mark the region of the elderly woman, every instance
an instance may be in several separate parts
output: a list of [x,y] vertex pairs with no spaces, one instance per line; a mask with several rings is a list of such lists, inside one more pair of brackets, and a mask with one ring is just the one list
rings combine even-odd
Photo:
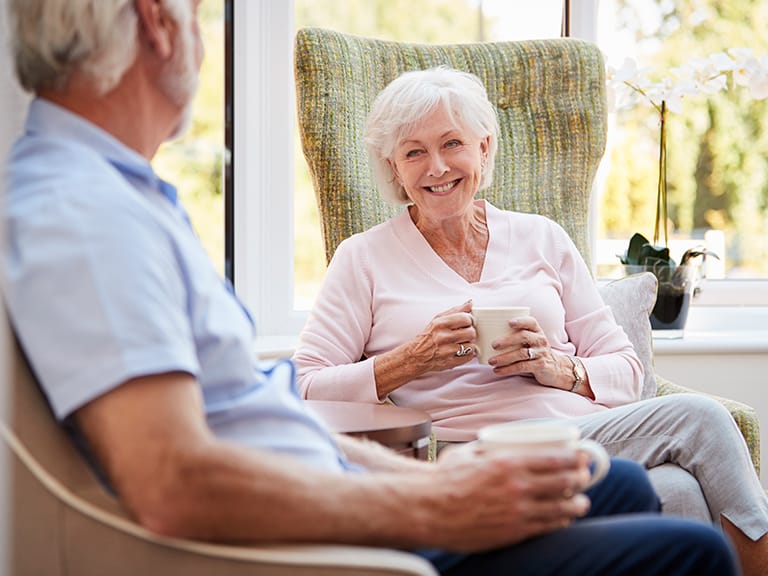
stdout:
[[[736,547],[746,574],[761,574],[768,562],[768,501],[754,471],[743,439],[729,414],[718,403],[693,394],[639,401],[643,369],[629,341],[600,297],[586,264],[562,227],[542,216],[503,211],[474,196],[491,182],[498,137],[497,116],[478,77],[443,67],[402,74],[379,94],[369,115],[366,140],[381,194],[390,202],[408,205],[401,215],[341,242],[329,266],[324,284],[301,336],[295,356],[301,390],[307,398],[380,402],[390,397],[396,404],[429,411],[437,437],[442,443],[473,441],[480,427],[497,422],[542,417],[575,418],[584,436],[602,443],[612,455],[632,458],[650,469],[673,462],[706,501],[712,519],[721,525]],[[475,358],[476,334],[471,315],[473,305],[526,305],[532,314],[511,321],[511,334],[498,342],[489,367]],[[667,508],[671,497],[661,489]]]

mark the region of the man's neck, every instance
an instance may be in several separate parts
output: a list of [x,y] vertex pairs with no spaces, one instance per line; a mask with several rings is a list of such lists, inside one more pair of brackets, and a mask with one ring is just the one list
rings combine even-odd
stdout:
[[88,82],[75,76],[64,90],[42,90],[38,95],[78,115],[99,127],[148,160],[152,159],[161,143],[167,139],[173,131],[178,121],[178,110],[172,110],[166,100],[160,97],[152,84],[144,81],[141,74],[137,74],[135,70],[129,69],[115,88],[101,96],[96,96]]

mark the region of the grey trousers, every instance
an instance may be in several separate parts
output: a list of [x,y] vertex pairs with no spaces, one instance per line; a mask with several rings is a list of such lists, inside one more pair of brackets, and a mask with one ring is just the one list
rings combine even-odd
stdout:
[[722,515],[752,539],[756,540],[768,531],[768,498],[754,470],[745,441],[729,412],[718,402],[703,395],[691,394],[675,394],[642,401],[574,419],[584,437],[593,439],[603,445],[611,456],[628,458],[644,465],[661,499],[663,512],[718,523]]
[[[634,460],[645,467],[662,503],[663,513],[719,524],[722,515],[754,541],[768,532],[768,498],[754,470],[745,441],[729,412],[718,402],[706,396],[695,394],[675,394],[649,399],[574,419],[581,431],[582,436],[596,441],[603,445],[611,456]],[[437,441],[438,451],[453,443]]]

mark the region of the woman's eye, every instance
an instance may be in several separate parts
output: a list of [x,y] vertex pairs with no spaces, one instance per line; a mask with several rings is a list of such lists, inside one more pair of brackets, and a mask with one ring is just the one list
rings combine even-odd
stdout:
[[456,140],[450,140],[446,142],[445,147],[448,148],[452,148],[460,145],[461,143],[460,141]]
[[416,150],[410,150],[405,153],[406,158],[412,158],[417,156],[420,152],[420,150],[414,149]]

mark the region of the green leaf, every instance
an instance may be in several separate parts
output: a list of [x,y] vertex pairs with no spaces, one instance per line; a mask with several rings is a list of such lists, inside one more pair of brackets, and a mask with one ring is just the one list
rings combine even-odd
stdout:
[[619,256],[620,260],[624,265],[635,266],[647,266],[652,268],[667,267],[676,268],[676,263],[670,256],[668,247],[664,246],[653,246],[648,239],[639,233],[635,233],[631,238],[627,249],[623,256]]
[[623,257],[620,257],[621,262],[626,265],[641,265],[640,258],[642,247],[649,244],[649,240],[639,233],[635,233],[631,238],[626,252]]
[[666,266],[675,267],[675,262],[670,257],[669,252],[669,248],[665,246],[654,246],[649,243],[645,243],[640,249],[638,256],[638,263],[642,265],[658,267],[656,266]]

